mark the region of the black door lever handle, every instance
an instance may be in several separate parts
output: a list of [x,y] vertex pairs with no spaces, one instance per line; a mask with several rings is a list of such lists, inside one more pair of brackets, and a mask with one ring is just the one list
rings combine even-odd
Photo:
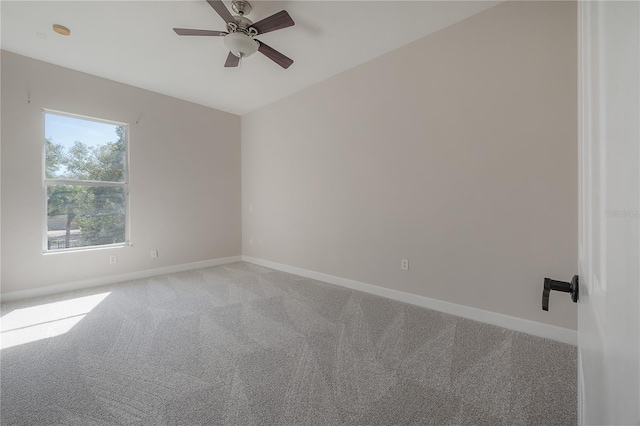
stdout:
[[579,279],[578,275],[574,275],[571,282],[565,282],[553,280],[549,278],[545,278],[543,291],[542,298],[542,309],[548,312],[549,308],[549,303],[550,291],[553,290],[570,293],[572,299],[574,303],[578,301],[579,295]]

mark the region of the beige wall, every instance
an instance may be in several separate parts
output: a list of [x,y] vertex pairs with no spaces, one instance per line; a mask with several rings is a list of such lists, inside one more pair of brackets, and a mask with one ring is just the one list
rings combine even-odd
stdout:
[[[212,109],[41,62],[2,51],[1,133],[2,141],[2,293],[81,280],[226,257],[241,254],[240,139],[240,117]],[[41,107],[122,122],[130,123],[131,247],[42,255],[43,197],[41,168],[43,124]],[[118,264],[109,265],[109,255],[118,255]],[[159,258],[151,260],[151,249],[159,249]],[[31,104],[27,103],[27,93],[31,93]]]
[[[571,2],[507,2],[248,115],[242,118],[243,254],[446,301],[573,329],[576,325],[576,308],[565,294],[552,294],[550,313],[541,311],[542,278],[569,279],[577,270],[577,154],[576,5]],[[401,271],[400,259],[410,259],[410,271]]]

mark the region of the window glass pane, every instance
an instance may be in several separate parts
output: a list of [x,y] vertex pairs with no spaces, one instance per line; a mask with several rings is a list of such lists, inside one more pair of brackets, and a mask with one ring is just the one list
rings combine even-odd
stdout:
[[118,125],[50,113],[45,113],[45,174],[47,179],[62,179],[125,182],[126,127]]
[[47,230],[48,250],[56,250],[68,248],[103,245],[125,242],[125,194],[123,186],[50,185],[47,189]]

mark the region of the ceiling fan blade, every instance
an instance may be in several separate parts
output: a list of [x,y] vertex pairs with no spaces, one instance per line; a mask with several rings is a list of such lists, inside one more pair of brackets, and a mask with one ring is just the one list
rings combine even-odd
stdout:
[[291,65],[294,61],[283,54],[274,49],[260,41],[255,40],[259,42],[259,46],[258,51],[266,56],[275,62],[282,67],[286,69]]
[[289,27],[295,25],[295,23],[288,13],[284,10],[281,11],[255,23],[251,26],[257,30],[258,34],[262,34],[281,29]]
[[180,28],[173,28],[177,35],[196,36],[223,36],[229,34],[223,31],[209,30],[190,29]]
[[226,23],[232,22],[235,23],[235,21],[233,17],[227,8],[221,0],[206,0],[209,5],[219,14]]
[[228,56],[225,63],[224,67],[237,67],[239,64],[240,58],[234,55],[233,53],[229,52]]

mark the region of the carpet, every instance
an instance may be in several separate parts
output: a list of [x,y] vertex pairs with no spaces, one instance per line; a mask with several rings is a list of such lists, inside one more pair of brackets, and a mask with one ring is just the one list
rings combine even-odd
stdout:
[[[66,321],[67,329],[55,336],[3,348],[0,354],[1,425],[249,425],[571,425],[577,423],[577,351],[575,347],[250,264],[241,262],[2,305],[3,338]],[[85,310],[69,307],[73,300],[92,305]],[[17,319],[22,317],[32,322],[22,326]]]

